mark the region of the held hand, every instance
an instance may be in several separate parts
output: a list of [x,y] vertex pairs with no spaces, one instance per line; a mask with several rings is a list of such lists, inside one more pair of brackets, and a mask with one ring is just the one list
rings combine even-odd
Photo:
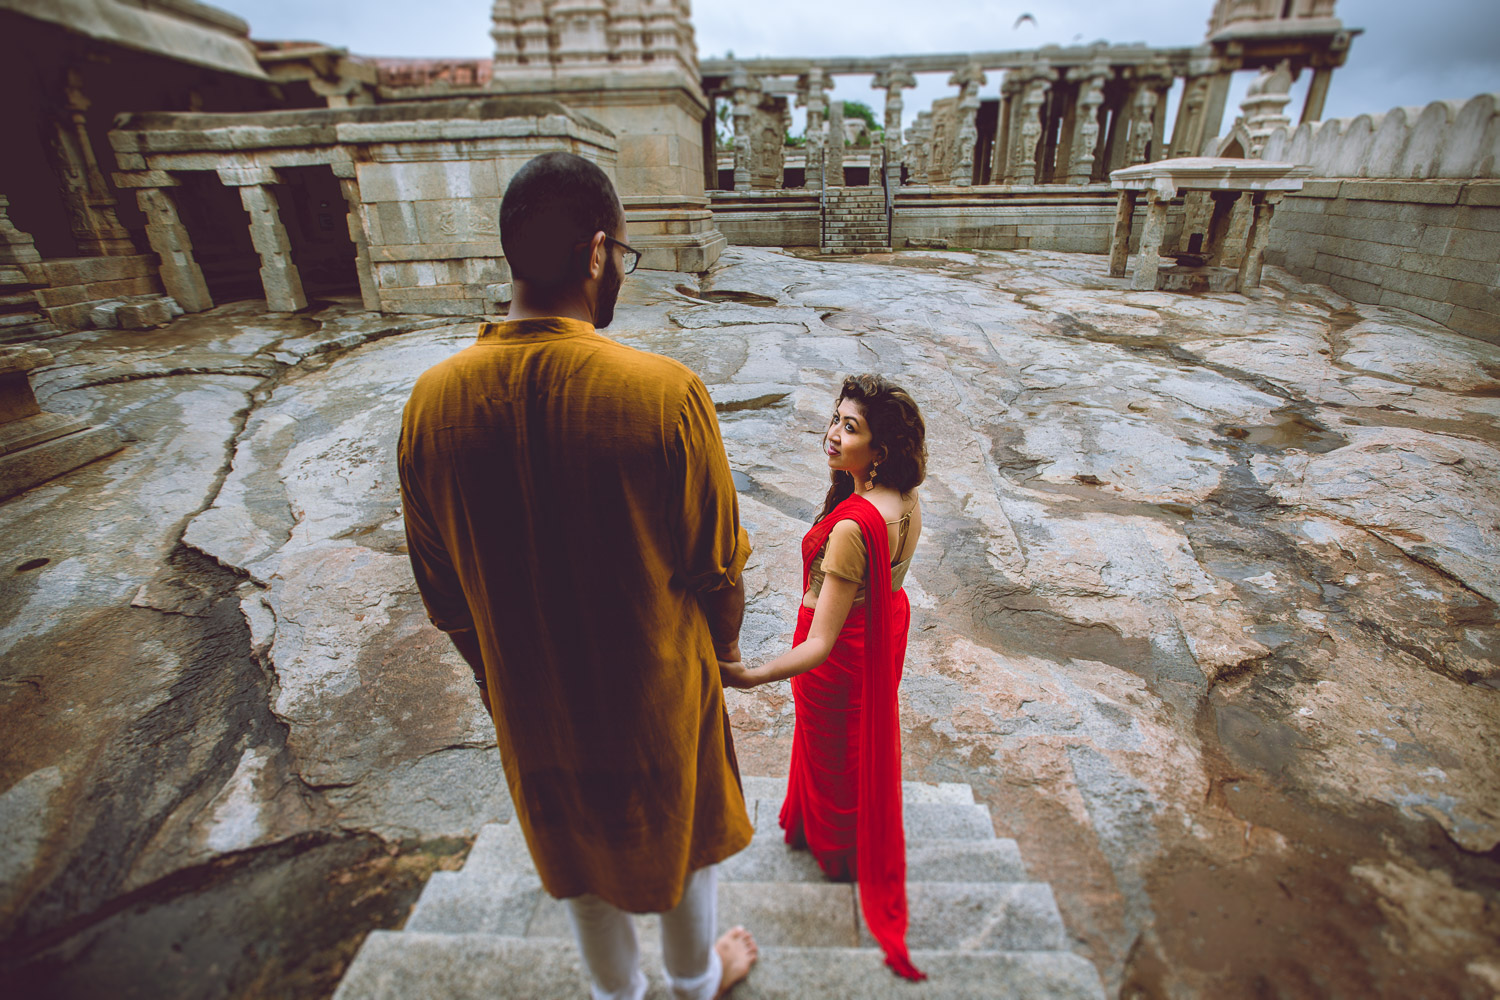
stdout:
[[733,661],[720,660],[718,664],[721,675],[721,680],[724,686],[740,689],[747,689],[755,687],[758,682],[743,662],[737,660]]

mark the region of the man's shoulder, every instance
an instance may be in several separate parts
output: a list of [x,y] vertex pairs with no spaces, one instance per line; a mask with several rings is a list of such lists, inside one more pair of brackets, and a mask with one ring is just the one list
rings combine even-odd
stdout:
[[684,364],[670,357],[627,345],[606,337],[600,337],[608,347],[600,352],[611,362],[629,370],[634,374],[653,379],[665,387],[675,387],[683,392],[695,385],[702,385],[699,376]]

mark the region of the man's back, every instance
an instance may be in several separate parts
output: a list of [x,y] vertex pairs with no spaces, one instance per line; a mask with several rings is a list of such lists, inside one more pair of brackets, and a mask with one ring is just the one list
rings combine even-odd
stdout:
[[734,583],[748,553],[713,408],[702,382],[676,362],[618,345],[577,320],[537,319],[486,326],[475,345],[421,376],[404,414],[399,461],[413,567],[435,624],[449,632],[476,629],[512,795],[546,888],[558,897],[590,892],[631,911],[663,910],[674,904],[686,873],[734,854],[751,838],[737,784],[713,643],[697,594]]

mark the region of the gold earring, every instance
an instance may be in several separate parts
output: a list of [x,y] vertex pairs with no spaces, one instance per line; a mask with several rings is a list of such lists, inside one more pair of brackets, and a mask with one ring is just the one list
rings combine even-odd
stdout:
[[876,486],[878,474],[878,463],[873,463],[871,469],[868,484],[865,488],[866,493]]

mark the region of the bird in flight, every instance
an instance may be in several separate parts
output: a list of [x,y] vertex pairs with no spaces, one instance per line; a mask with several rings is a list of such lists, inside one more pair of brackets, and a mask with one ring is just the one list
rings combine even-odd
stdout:
[[1037,22],[1035,17],[1029,13],[1022,13],[1016,20],[1012,29],[1018,29],[1023,23],[1029,21],[1035,27],[1037,27]]

